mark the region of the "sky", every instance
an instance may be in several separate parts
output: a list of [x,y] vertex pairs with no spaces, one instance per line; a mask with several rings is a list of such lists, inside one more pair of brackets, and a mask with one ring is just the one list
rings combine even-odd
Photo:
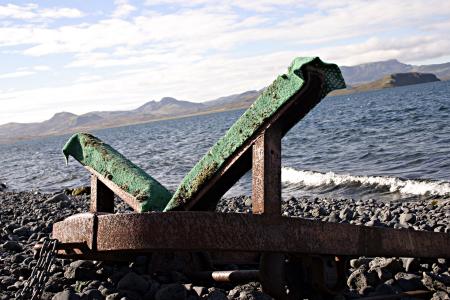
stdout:
[[279,74],[284,72],[295,56],[320,56],[323,60],[344,65],[352,65],[380,60],[397,59],[404,63],[417,64],[450,62],[450,1],[387,0],[373,1],[325,0],[321,1],[287,0],[114,0],[88,1],[84,0],[8,1],[0,0],[0,124],[11,122],[38,122],[48,119],[58,112],[64,111],[80,114],[93,111],[134,109],[146,102],[168,96],[195,102],[200,102],[267,86]]

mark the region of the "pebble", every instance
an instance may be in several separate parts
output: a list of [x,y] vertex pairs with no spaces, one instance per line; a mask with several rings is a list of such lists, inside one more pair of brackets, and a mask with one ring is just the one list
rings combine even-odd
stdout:
[[[176,259],[162,260],[163,264],[169,266],[172,271],[162,272],[152,270],[155,257],[139,256],[129,262],[117,263],[108,263],[77,260],[73,261],[57,259],[51,267],[51,273],[42,299],[153,299],[157,300],[172,299],[195,300],[199,299],[222,300],[268,300],[273,298],[263,293],[260,283],[251,283],[234,286],[230,284],[209,286],[202,283],[192,283],[183,273],[180,262],[193,259],[189,256]],[[0,213],[0,299],[13,299],[15,294],[20,290],[36,262],[30,249],[39,240],[50,235],[52,224],[76,213],[88,211],[89,203],[89,195],[83,194],[75,196],[58,193],[52,195],[36,192],[14,192],[2,191],[0,195],[2,206]],[[412,228],[420,230],[443,231],[450,227],[450,200],[434,199],[428,202],[381,203],[369,200],[303,198],[299,199],[291,198],[282,203],[283,214],[287,216],[295,216],[323,221],[395,228]],[[367,296],[391,294],[413,289],[428,289],[433,292],[433,299],[447,299],[450,286],[449,261],[444,259],[433,259],[374,257],[356,257],[350,260],[348,275],[348,288],[334,299],[350,299],[363,295]],[[219,203],[217,210],[223,212],[242,212],[246,213],[251,211],[251,200],[248,196],[222,199]],[[123,212],[130,211],[123,202],[116,202],[117,210]]]

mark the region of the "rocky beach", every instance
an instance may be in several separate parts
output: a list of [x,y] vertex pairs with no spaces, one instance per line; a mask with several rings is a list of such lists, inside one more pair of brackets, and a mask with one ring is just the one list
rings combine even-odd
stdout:
[[[227,284],[210,284],[194,282],[178,271],[151,273],[150,257],[140,256],[127,262],[119,263],[58,259],[53,262],[42,299],[187,299],[191,300],[198,299],[272,299],[268,295],[264,294],[259,283],[255,282],[236,286]],[[0,299],[14,299],[30,275],[37,261],[32,249],[35,243],[49,237],[53,223],[61,220],[73,214],[87,211],[90,196],[79,190],[49,194],[37,192],[11,192],[0,190],[0,202],[2,206],[0,217]],[[440,198],[423,202],[414,201],[406,202],[383,202],[369,200],[302,198],[298,199],[293,198],[283,201],[283,215],[333,222],[363,225],[443,232],[450,232],[450,199]],[[407,291],[424,290],[429,292],[428,299],[449,299],[450,287],[450,262],[444,258],[436,259],[361,257],[350,260],[347,273],[347,288],[333,299],[353,299],[365,296],[396,294]],[[247,213],[251,212],[251,200],[246,197],[224,198],[217,207],[217,211]],[[122,212],[131,211],[118,199],[115,207]],[[401,299],[415,299],[410,296]]]

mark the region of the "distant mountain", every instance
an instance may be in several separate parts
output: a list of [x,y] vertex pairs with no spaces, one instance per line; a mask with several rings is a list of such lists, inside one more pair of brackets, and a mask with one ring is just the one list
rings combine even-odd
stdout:
[[384,76],[380,79],[369,83],[365,83],[352,86],[350,86],[346,89],[338,90],[332,92],[331,95],[338,95],[375,90],[411,85],[431,82],[440,81],[434,74],[428,73],[408,72],[410,73],[396,73]]
[[[197,103],[165,97],[158,101],[150,101],[133,110],[127,111],[98,111],[77,115],[67,112],[56,113],[51,119],[38,123],[11,123],[0,125],[0,143],[9,142],[46,136],[93,130],[97,129],[143,123],[155,120],[201,114],[234,109],[246,108],[251,105],[264,89],[260,89],[223,97],[202,103]],[[403,85],[403,81],[409,84],[426,82],[424,80],[435,80],[429,76],[434,74],[442,80],[450,79],[450,63],[417,66],[402,63],[397,60],[389,60],[350,66],[342,66],[341,70],[349,88],[331,94],[343,94]],[[434,73],[429,75],[419,73]],[[410,75],[401,75],[406,73]]]
[[238,94],[234,94],[229,96],[221,97],[217,99],[205,102],[204,104],[208,107],[223,110],[237,109],[242,108],[246,108],[250,106],[262,92],[264,89],[257,91],[253,90]]
[[158,101],[150,101],[139,107],[132,112],[139,114],[151,114],[155,116],[167,116],[175,114],[186,113],[194,113],[202,110],[206,107],[205,104],[199,103],[195,103],[187,101],[183,101],[170,97],[165,97]]
[[394,59],[390,60],[367,63],[349,67],[345,66],[340,67],[341,70],[347,84],[348,85],[353,85],[370,82],[380,79],[384,76],[396,73],[408,73],[412,72],[427,73],[432,73],[442,80],[450,77],[450,63],[416,66],[402,63]]

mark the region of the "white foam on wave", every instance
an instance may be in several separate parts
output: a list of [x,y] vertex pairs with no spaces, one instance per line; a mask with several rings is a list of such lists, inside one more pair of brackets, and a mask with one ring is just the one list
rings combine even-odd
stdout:
[[403,194],[422,195],[445,196],[450,196],[450,182],[442,181],[412,180],[408,180],[394,177],[376,176],[358,176],[338,174],[331,172],[324,173],[304,170],[297,170],[287,167],[282,167],[282,183],[300,184],[307,186],[315,187],[329,185],[340,185],[357,184],[369,186],[375,186],[388,188],[390,192],[398,192]]

